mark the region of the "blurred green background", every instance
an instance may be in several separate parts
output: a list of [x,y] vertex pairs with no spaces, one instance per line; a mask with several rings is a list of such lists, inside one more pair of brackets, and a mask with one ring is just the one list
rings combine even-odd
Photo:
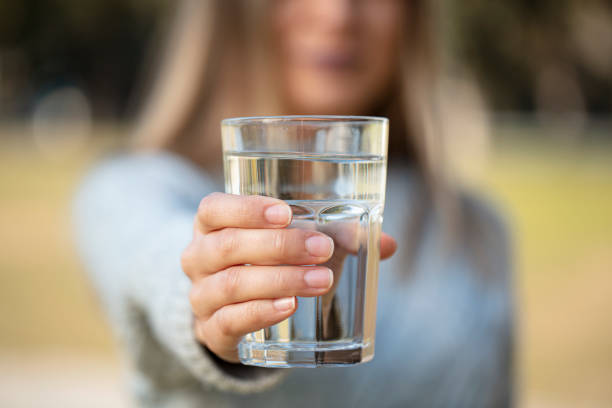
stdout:
[[[474,0],[466,2],[443,1],[441,31],[449,75],[475,81],[491,111],[486,122],[489,140],[457,163],[459,181],[491,198],[505,212],[514,235],[517,292],[519,400],[524,407],[612,407],[612,318],[612,183],[612,7],[604,1],[520,1],[499,3]],[[29,0],[0,3],[0,406],[127,406],[121,387],[122,372],[113,339],[76,256],[70,229],[70,200],[80,178],[96,159],[124,145],[148,60],[172,9],[172,2]]]

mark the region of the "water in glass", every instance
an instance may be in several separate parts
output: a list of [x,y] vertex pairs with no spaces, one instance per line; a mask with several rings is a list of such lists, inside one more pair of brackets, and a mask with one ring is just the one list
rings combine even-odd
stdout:
[[275,367],[290,366],[344,365],[368,361],[373,358],[380,234],[384,200],[386,160],[380,156],[327,155],[323,154],[309,155],[301,153],[239,152],[228,151],[224,153],[226,192],[234,194],[271,196],[285,200],[292,207],[293,217],[290,227],[321,231],[334,239],[334,254],[326,264],[334,273],[334,284],[328,295],[312,298],[298,298],[298,310],[294,315],[279,324],[247,335],[238,347],[241,361],[250,364]]

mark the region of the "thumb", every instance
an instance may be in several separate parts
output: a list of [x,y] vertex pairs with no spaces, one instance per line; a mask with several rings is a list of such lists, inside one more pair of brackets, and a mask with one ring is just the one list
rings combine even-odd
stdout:
[[392,256],[395,252],[397,248],[397,243],[395,239],[388,234],[382,233],[380,243],[380,253],[381,259],[386,259]]

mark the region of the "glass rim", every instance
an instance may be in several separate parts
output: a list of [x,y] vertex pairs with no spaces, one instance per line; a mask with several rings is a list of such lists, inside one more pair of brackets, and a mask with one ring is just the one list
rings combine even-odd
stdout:
[[339,115],[288,115],[284,116],[256,116],[244,117],[226,118],[221,121],[221,126],[237,126],[255,124],[264,124],[293,123],[298,124],[301,122],[310,122],[324,124],[331,124],[335,123],[342,124],[357,124],[378,123],[385,124],[389,122],[389,118],[378,116],[361,116]]

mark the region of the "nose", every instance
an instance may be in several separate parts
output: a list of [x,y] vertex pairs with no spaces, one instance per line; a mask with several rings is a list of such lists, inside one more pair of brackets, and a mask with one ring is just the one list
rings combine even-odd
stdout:
[[331,31],[344,30],[352,26],[354,22],[356,4],[355,0],[310,0],[315,11],[315,17],[319,25],[326,28]]

